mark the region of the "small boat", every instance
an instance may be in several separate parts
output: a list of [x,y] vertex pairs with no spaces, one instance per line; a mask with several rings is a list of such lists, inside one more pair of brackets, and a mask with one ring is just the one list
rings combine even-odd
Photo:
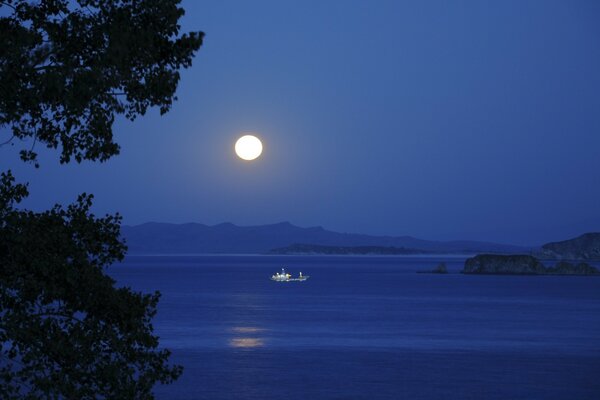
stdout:
[[298,277],[294,278],[293,278],[291,274],[287,273],[283,267],[281,273],[278,272],[271,276],[271,280],[279,282],[305,281],[310,277],[308,276],[302,275],[302,272],[300,272]]

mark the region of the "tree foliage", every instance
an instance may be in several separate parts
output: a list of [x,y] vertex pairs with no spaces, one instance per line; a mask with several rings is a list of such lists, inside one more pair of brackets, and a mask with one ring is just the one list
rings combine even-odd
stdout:
[[[39,1],[5,0],[0,2],[4,16],[0,18],[0,126],[9,126],[12,133],[11,139],[27,139],[61,151],[61,162],[89,160],[105,160],[119,152],[119,145],[113,141],[112,127],[116,116],[121,114],[132,120],[155,105],[163,114],[170,109],[180,77],[179,69],[190,67],[194,53],[202,44],[203,32],[193,32],[180,35],[178,22],[184,11],[178,6],[179,0],[45,0]],[[32,147],[21,151],[21,159],[34,162],[37,155]]]
[[85,399],[110,398],[145,399],[152,398],[152,388],[156,382],[170,383],[180,375],[181,368],[167,365],[169,351],[158,349],[158,339],[152,332],[151,318],[155,315],[159,294],[140,294],[126,287],[116,288],[114,280],[104,273],[104,268],[124,258],[125,246],[119,239],[119,215],[96,218],[90,211],[92,196],[82,194],[75,203],[65,208],[59,206],[42,213],[15,209],[15,205],[28,194],[26,186],[15,184],[11,173],[2,173],[0,181],[0,398],[62,398]]
[[[84,194],[68,207],[57,206],[45,212],[33,212],[16,207],[28,194],[27,187],[17,183],[10,171],[0,174],[0,399],[64,398],[75,399],[152,399],[152,387],[158,382],[170,383],[181,374],[181,367],[169,365],[169,351],[160,348],[151,323],[160,293],[144,294],[119,286],[105,272],[105,268],[124,257],[126,247],[120,236],[120,215],[97,218],[91,212],[92,196]],[[202,44],[203,32],[180,34],[179,20],[183,13],[178,0],[2,0],[0,4],[0,128],[9,128],[11,136],[5,143],[30,141],[32,147],[21,150],[21,159],[36,162],[35,142],[60,151],[60,161],[106,160],[120,151],[113,139],[112,128],[116,116],[123,115],[132,120],[156,105],[163,114],[170,109],[179,80],[179,70],[190,66],[194,53]]]

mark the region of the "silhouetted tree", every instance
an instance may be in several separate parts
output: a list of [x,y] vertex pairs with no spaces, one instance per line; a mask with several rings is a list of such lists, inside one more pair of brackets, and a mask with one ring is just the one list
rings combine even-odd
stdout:
[[2,346],[0,365],[0,398],[49,398],[94,399],[101,398],[146,399],[152,397],[151,391],[156,381],[170,383],[181,374],[181,367],[167,365],[169,351],[157,349],[159,339],[152,334],[151,319],[155,313],[160,293],[148,294],[135,293],[129,288],[116,288],[114,280],[104,273],[104,268],[124,257],[125,247],[119,239],[119,215],[95,218],[90,212],[91,196],[81,195],[76,202],[64,209],[59,206],[42,213],[14,209],[14,205],[27,195],[26,186],[15,184],[10,173],[3,173],[0,178],[0,338]]
[[[185,11],[178,7],[179,0],[46,0],[31,2],[20,0],[0,0],[1,10],[11,15],[0,17],[0,125],[10,126],[14,140],[30,138],[51,148],[61,148],[61,162],[68,162],[73,156],[77,162],[85,159],[103,161],[119,153],[119,146],[113,141],[112,126],[116,115],[123,114],[131,120],[145,113],[149,106],[157,106],[163,114],[171,108],[179,78],[179,68],[190,66],[194,52],[200,47],[204,33],[196,32],[180,35],[178,21]],[[24,160],[35,160],[37,154],[32,150],[22,150],[21,155]]]
[[[126,248],[120,237],[120,215],[96,218],[90,211],[93,196],[84,194],[72,205],[38,213],[15,207],[28,195],[27,186],[17,183],[9,170],[0,176],[0,398],[151,399],[153,386],[158,382],[170,383],[180,375],[181,367],[168,365],[169,351],[160,348],[151,324],[160,294],[144,294],[117,287],[104,270],[113,263],[123,259]],[[183,13],[178,0],[44,0],[38,1],[6,0],[0,2],[0,125],[10,131],[7,143],[30,141],[32,147],[20,151],[22,160],[36,162],[35,142],[61,151],[60,161],[105,160],[119,152],[119,146],[113,141],[112,128],[115,117],[121,114],[132,120],[154,106],[166,113],[174,100],[180,69],[190,66],[194,53],[202,44],[203,32],[180,34],[178,22]]]

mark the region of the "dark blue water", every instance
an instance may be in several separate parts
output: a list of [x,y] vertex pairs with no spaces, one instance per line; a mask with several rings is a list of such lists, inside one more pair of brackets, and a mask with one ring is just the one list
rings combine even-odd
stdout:
[[[112,266],[110,272],[120,283],[145,291],[160,290],[163,295],[154,325],[163,345],[173,351],[173,360],[185,366],[184,375],[173,385],[157,388],[158,398],[167,399],[593,399],[600,399],[600,277],[540,276],[471,276],[458,274],[465,259],[446,257],[355,257],[202,256],[198,257],[129,257],[124,264]],[[268,280],[282,265],[295,275],[300,271],[312,277],[307,282],[279,283]],[[417,270],[432,269],[439,261],[446,261],[451,275],[417,274]]]

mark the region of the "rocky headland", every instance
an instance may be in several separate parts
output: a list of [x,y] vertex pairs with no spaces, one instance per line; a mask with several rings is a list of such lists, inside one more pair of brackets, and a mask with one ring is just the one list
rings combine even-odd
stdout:
[[462,273],[467,274],[511,275],[600,275],[600,271],[596,268],[586,263],[582,263],[574,264],[563,261],[559,262],[552,267],[545,267],[540,260],[530,255],[507,255],[481,254],[466,260]]
[[555,259],[582,260],[600,260],[600,233],[593,233],[586,233],[576,238],[557,242],[553,242],[543,245],[538,254],[540,258]]

